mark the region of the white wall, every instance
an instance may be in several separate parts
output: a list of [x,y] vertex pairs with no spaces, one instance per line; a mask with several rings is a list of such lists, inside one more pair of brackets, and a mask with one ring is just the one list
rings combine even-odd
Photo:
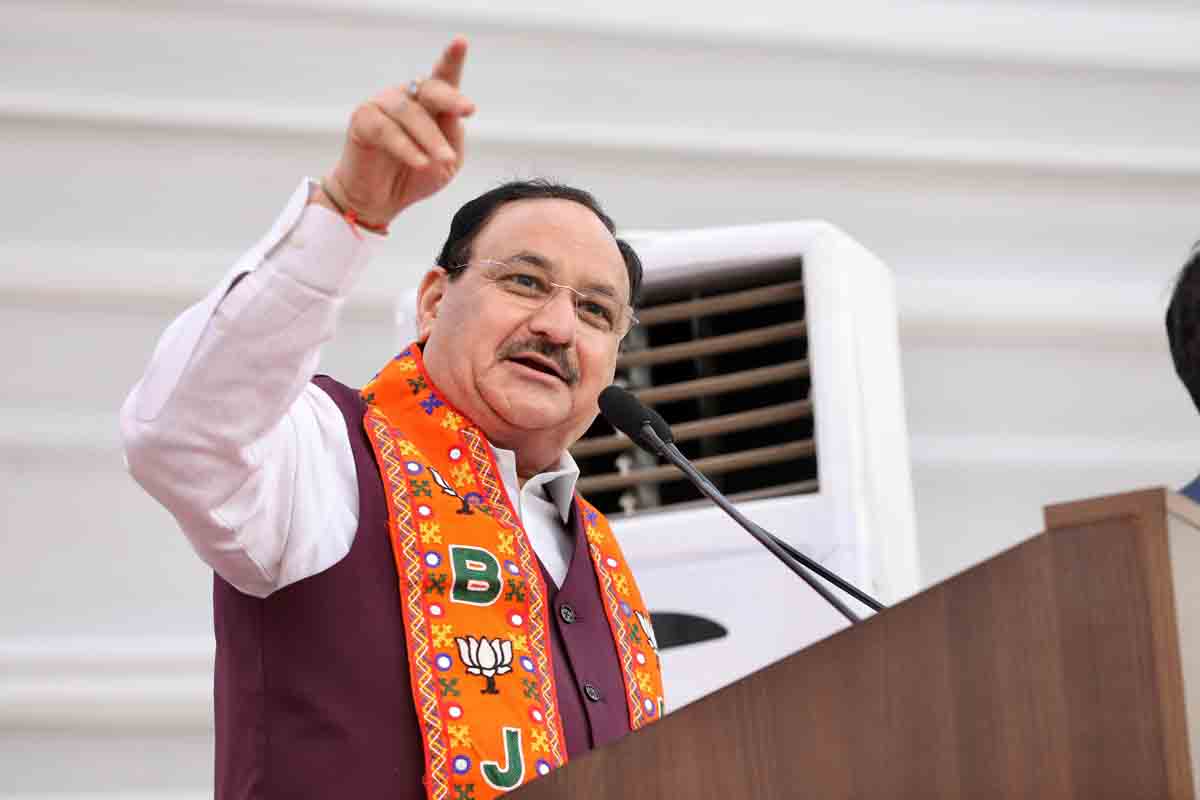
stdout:
[[391,352],[391,301],[435,253],[454,207],[502,178],[545,173],[592,188],[627,228],[667,228],[806,218],[827,218],[866,244],[896,270],[922,562],[927,581],[938,580],[1040,529],[1041,503],[1145,485],[1183,483],[1200,467],[1200,421],[1171,373],[1159,322],[1170,278],[1199,234],[1200,12],[1187,3],[937,2],[902,4],[741,2],[730,16],[692,2],[573,4],[300,0],[69,2],[11,0],[0,7],[0,155],[4,212],[0,219],[0,484],[4,546],[0,566],[0,795],[144,793],[148,796],[205,795],[210,782],[208,578],[168,518],[123,475],[114,414],[167,320],[205,291],[268,224],[299,177],[330,168],[349,109],[376,88],[420,74],[448,35],[465,31],[474,45],[465,84],[478,103],[467,168],[451,190],[407,214],[352,301],[324,368],[351,382],[365,380]]

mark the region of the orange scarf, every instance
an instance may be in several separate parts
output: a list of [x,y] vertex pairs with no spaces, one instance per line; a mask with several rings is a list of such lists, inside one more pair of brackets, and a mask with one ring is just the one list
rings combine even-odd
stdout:
[[[424,369],[419,348],[414,344],[394,358],[362,391],[368,406],[363,422],[374,449],[388,501],[390,536],[397,568],[414,700],[423,735],[429,800],[485,800],[510,790],[568,761],[551,660],[547,591],[537,557],[509,500],[485,436],[436,392]],[[663,714],[662,680],[646,607],[605,517],[576,494],[577,513],[582,517],[596,577],[623,673],[631,730],[639,729]]]

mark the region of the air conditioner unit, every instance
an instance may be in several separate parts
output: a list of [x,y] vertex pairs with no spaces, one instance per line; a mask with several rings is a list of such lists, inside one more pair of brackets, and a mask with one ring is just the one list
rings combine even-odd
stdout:
[[[796,222],[627,235],[645,264],[644,302],[619,360],[617,380],[666,417],[682,450],[753,520],[889,605],[920,587],[892,276],[883,263],[844,233],[824,222]],[[833,633],[847,622],[725,515],[700,497],[675,468],[635,449],[600,418],[571,450],[583,470],[579,490],[610,517],[655,619],[669,706],[676,708]],[[411,327],[411,315],[400,313],[401,326]],[[413,307],[411,293],[400,308]]]
[[[889,605],[918,591],[920,584],[892,276],[884,264],[858,243],[827,222],[795,222],[630,235],[645,265],[645,303],[619,368],[619,378],[669,420],[686,453],[755,521]],[[678,479],[659,484],[645,482],[669,471],[630,451],[615,472],[626,471],[623,493],[608,509],[652,612],[682,612],[715,621],[727,635],[661,651],[669,705],[678,707],[831,634],[847,624],[842,617],[723,514]],[[602,466],[591,462],[589,441],[608,435],[601,422],[577,446],[587,479],[607,488]],[[580,489],[595,495],[595,483]]]

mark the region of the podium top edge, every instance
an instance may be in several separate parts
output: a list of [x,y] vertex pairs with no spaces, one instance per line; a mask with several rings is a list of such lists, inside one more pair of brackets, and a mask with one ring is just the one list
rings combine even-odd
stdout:
[[1092,523],[1105,519],[1129,516],[1163,516],[1169,512],[1175,514],[1200,528],[1200,507],[1187,498],[1162,486],[1047,505],[1043,509],[1044,523],[1047,531]]

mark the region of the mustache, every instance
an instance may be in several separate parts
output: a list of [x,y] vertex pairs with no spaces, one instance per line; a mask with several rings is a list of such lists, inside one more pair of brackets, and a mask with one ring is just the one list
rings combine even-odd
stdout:
[[511,342],[502,347],[498,355],[500,359],[505,360],[524,353],[535,353],[553,361],[561,374],[569,385],[573,385],[577,383],[580,377],[578,368],[572,361],[568,350],[565,346],[556,344],[543,338],[530,338]]

